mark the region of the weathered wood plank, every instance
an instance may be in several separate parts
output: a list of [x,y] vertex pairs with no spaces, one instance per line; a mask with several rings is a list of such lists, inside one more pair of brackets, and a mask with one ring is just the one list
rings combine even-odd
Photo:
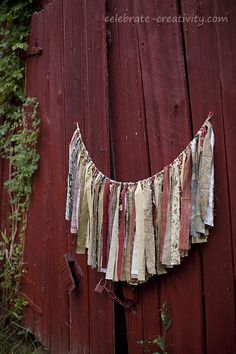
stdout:
[[[203,247],[203,293],[205,308],[206,338],[206,352],[213,353],[223,349],[226,354],[234,352],[235,348],[235,303],[232,250],[229,202],[229,191],[227,181],[227,169],[225,143],[225,134],[223,118],[222,101],[221,74],[219,66],[219,55],[221,59],[224,54],[220,53],[217,32],[224,31],[228,23],[220,24],[206,23],[200,27],[193,23],[186,24],[184,25],[188,72],[193,122],[194,130],[196,131],[210,110],[215,111],[215,117],[212,121],[214,127],[216,138],[215,158],[216,172],[216,204],[215,213],[216,215],[215,226],[210,235],[208,244]],[[217,15],[225,15],[217,11],[212,1],[201,2],[197,1],[182,2],[182,10],[187,16],[193,13],[205,17]],[[231,64],[229,60],[229,71]],[[225,8],[228,8],[227,3]]]
[[[86,44],[85,42],[86,65],[85,78],[86,93],[85,102],[85,142],[91,156],[97,167],[107,175],[109,174],[109,163],[110,159],[109,154],[109,135],[108,112],[107,70],[106,47],[106,36],[105,23],[103,20],[105,13],[105,1],[98,0],[95,7],[92,2],[84,2],[85,10],[84,14],[85,18]],[[101,353],[105,352],[110,353],[114,352],[114,314],[113,303],[106,293],[98,294],[94,290],[101,277],[97,270],[89,269],[89,297],[90,315],[89,319],[90,325],[90,351],[96,353]]]
[[[189,107],[182,39],[181,25],[177,23],[157,23],[153,20],[148,23],[144,23],[138,26],[139,44],[142,68],[142,75],[149,147],[150,154],[151,172],[154,174],[168,164],[182,151],[192,138],[190,122]],[[175,353],[200,353],[203,349],[203,339],[201,293],[201,267],[198,252],[190,252],[188,260],[165,276],[158,278],[160,302],[154,300],[157,292],[157,286],[153,286],[148,292],[144,289],[147,301],[150,297],[155,305],[154,311],[157,318],[158,314],[158,306],[167,301],[170,311],[173,324],[168,334],[168,341],[171,345],[169,351]],[[135,2],[136,15],[142,14],[154,19],[160,16],[178,16],[178,7],[176,1],[169,0],[164,2],[149,2],[144,3],[140,1]],[[158,329],[154,329],[149,317],[150,311],[144,311],[144,328],[145,337],[153,336]],[[190,324],[193,317],[195,322]]]
[[[61,273],[62,262],[64,262],[64,255],[67,250],[67,244],[65,236],[64,206],[65,194],[65,165],[64,156],[65,148],[64,131],[63,108],[64,103],[63,96],[62,57],[63,40],[62,33],[62,3],[58,1],[50,4],[38,15],[38,26],[37,30],[39,34],[37,40],[44,49],[43,54],[37,58],[29,58],[39,65],[32,64],[28,78],[28,94],[39,98],[41,123],[41,138],[39,148],[41,155],[40,168],[35,179],[34,196],[30,212],[26,243],[26,252],[30,253],[27,265],[32,269],[29,273],[34,289],[34,300],[43,310],[41,325],[34,327],[35,334],[41,338],[43,344],[50,347],[52,353],[63,353],[68,351],[69,339],[68,320],[68,295],[64,285]],[[37,213],[40,208],[41,214]]]
[[[64,42],[63,65],[64,77],[65,101],[64,116],[65,122],[66,144],[65,156],[66,168],[66,173],[68,170],[68,147],[73,133],[76,126],[75,122],[79,123],[82,132],[84,132],[85,100],[86,83],[85,78],[86,66],[85,39],[85,18],[84,3],[76,1],[67,1],[63,3],[64,23],[63,27],[64,35]],[[70,353],[72,354],[80,352],[85,353],[89,352],[90,341],[89,336],[89,323],[88,319],[90,315],[89,302],[88,271],[86,263],[86,255],[78,255],[76,258],[84,274],[78,290],[74,291],[70,296],[69,313],[70,311]],[[68,251],[74,253],[75,247],[75,237],[70,234],[70,223],[67,223]]]
[[[123,23],[107,23],[108,37],[109,99],[109,108],[111,132],[111,141],[113,160],[113,166],[114,178],[122,181],[137,180],[148,177],[150,173],[145,123],[145,110],[143,99],[142,85],[139,52],[136,28],[133,24]],[[138,298],[137,309],[134,311],[125,310],[128,346],[128,353],[142,353],[142,347],[137,345],[137,341],[143,338],[143,293],[141,289],[138,289]],[[124,1],[109,1],[107,4],[107,15],[112,16],[125,13],[127,8],[132,11],[133,3],[128,4]],[[125,286],[123,289],[124,294],[128,297],[132,296],[132,291]]]

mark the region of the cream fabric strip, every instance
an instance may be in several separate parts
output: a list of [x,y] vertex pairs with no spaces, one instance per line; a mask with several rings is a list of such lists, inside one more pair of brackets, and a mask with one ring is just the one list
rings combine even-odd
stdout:
[[171,243],[170,241],[171,246],[170,263],[169,265],[176,265],[180,264],[179,238],[180,236],[180,180],[179,161],[176,161],[172,168],[172,179],[171,206]]
[[179,161],[177,160],[170,169],[170,195],[167,212],[167,220],[165,238],[163,253],[162,264],[168,267],[172,267],[174,265],[180,264],[179,238],[180,234],[180,182]]
[[137,188],[135,192],[135,196],[136,216],[136,230],[135,239],[137,250],[137,260],[138,276],[138,280],[141,281],[145,281],[145,276],[146,272],[145,267],[145,239],[144,218],[144,204],[143,206],[144,195],[143,191],[142,184],[141,182],[138,182]]
[[138,272],[137,255],[137,240],[136,233],[135,231],[134,240],[133,246],[132,259],[131,272],[132,278],[133,278],[137,279],[138,277]]
[[81,152],[79,152],[77,162],[77,168],[76,173],[74,186],[73,197],[73,203],[71,221],[71,227],[70,231],[72,234],[76,234],[78,230],[78,217],[77,219],[78,212],[78,208],[77,204],[79,191],[79,181],[80,183],[79,176],[79,164],[81,156]]

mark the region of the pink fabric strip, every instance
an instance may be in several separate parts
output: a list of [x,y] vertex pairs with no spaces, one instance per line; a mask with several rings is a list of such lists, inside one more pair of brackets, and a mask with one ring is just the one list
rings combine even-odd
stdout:
[[180,229],[180,251],[188,251],[189,247],[190,228],[191,206],[191,187],[192,169],[191,154],[189,153],[184,167],[184,171],[183,184],[182,190],[181,205]]

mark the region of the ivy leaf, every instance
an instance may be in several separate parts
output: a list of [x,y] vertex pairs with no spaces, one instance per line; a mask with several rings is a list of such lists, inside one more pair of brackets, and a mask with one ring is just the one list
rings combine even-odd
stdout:
[[6,229],[5,231],[1,231],[1,235],[3,240],[4,240],[5,244],[8,245],[10,241],[6,234]]
[[157,338],[153,340],[153,344],[154,344],[158,345],[161,350],[164,351],[165,351],[166,347],[166,343],[165,338],[164,336],[158,336]]
[[28,48],[28,44],[23,42],[24,43],[17,43],[12,46],[12,50],[14,51],[18,49],[20,49],[26,51]]

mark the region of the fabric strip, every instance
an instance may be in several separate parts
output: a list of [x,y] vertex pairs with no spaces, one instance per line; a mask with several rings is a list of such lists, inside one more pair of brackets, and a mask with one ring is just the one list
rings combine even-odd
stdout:
[[192,168],[191,153],[189,148],[186,153],[186,158],[185,163],[182,170],[183,170],[183,177],[181,186],[182,190],[181,203],[181,209],[180,232],[180,243],[179,247],[181,251],[188,251],[189,247],[190,229],[191,204],[191,188],[192,172]]
[[137,254],[137,258],[138,280],[140,281],[144,281],[145,279],[145,272],[146,274],[145,265],[145,240],[144,219],[144,211],[143,202],[144,196],[143,191],[142,184],[140,181],[137,186],[137,188],[135,192],[135,198],[136,220],[136,230],[135,239]]
[[120,192],[121,186],[119,185],[116,190],[116,205],[113,224],[111,242],[109,253],[108,264],[107,266],[106,279],[111,280],[113,280],[115,276],[115,268],[117,252],[118,244],[119,221],[119,202]]
[[102,268],[105,269],[107,268],[107,264],[108,244],[108,227],[109,219],[108,208],[109,200],[110,186],[110,182],[107,180],[105,183],[104,189],[103,202],[103,217],[102,236]]
[[205,223],[206,224],[212,227],[214,226],[214,160],[213,156],[214,152],[214,147],[215,139],[213,130],[211,125],[208,123],[211,130],[211,140],[210,140],[212,152],[212,156],[211,171],[209,183],[209,189],[208,202],[206,214]]
[[144,223],[145,245],[145,254],[146,266],[147,272],[151,275],[156,274],[155,243],[154,231],[153,224],[152,201],[152,197],[151,188],[150,182],[147,182],[143,184],[143,190],[144,198],[143,202],[144,214],[145,215],[144,219]]
[[118,255],[117,264],[117,276],[119,280],[121,278],[122,270],[124,255],[124,247],[125,241],[126,227],[125,229],[126,221],[126,197],[127,189],[127,185],[126,183],[121,193],[121,197],[122,203],[121,208],[121,213],[119,229],[118,237],[119,241]]
[[170,194],[169,170],[169,166],[168,166],[164,168],[163,183],[162,205],[161,218],[161,224],[160,243],[160,260],[162,264],[163,251],[166,230],[167,220],[167,212]]

